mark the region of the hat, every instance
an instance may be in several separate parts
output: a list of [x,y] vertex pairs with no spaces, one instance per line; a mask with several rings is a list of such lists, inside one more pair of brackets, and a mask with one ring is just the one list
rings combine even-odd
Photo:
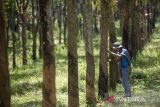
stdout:
[[115,42],[113,45],[113,48],[122,48],[123,47],[119,42]]

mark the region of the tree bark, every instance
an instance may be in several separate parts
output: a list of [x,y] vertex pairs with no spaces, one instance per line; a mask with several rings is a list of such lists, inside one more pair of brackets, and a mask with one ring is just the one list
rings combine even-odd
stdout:
[[[98,34],[99,32],[98,23],[99,19],[98,21],[99,18],[97,17],[98,15],[97,8],[94,8],[92,7],[93,21],[93,29],[94,33]],[[96,6],[96,0],[94,0],[93,3],[94,6]]]
[[76,7],[75,0],[67,0],[67,17],[68,21],[67,19],[68,35],[68,107],[79,107],[79,97],[78,80],[78,60],[77,56],[78,58],[77,51],[77,34],[78,36],[77,29],[77,25],[76,27],[77,22],[77,18]]
[[11,2],[10,6],[11,4],[11,22],[12,36],[12,46],[13,50],[12,48],[13,54],[13,63],[12,61],[13,65],[12,63],[14,69],[16,66],[16,41],[15,30],[14,32],[15,28],[14,30],[15,24],[15,10],[14,12],[15,6],[15,2],[13,1],[14,2],[9,1]]
[[102,97],[103,98],[105,98],[108,94],[108,61],[107,63],[108,57],[108,52],[107,54],[108,49],[109,29],[109,23],[110,19],[108,15],[109,15],[109,12],[107,11],[109,8],[109,1],[103,0],[101,0],[101,34],[100,49],[100,57],[99,72],[98,90],[98,95]]
[[41,23],[39,26],[39,57],[42,58],[43,52],[42,39],[42,34]]
[[26,37],[26,17],[24,13],[21,17],[22,21],[22,51],[23,49],[22,56],[23,58],[22,59],[23,65],[27,65],[27,54],[26,41],[27,40]]
[[56,75],[55,68],[55,58],[54,47],[53,30],[53,24],[52,13],[53,15],[52,8],[52,0],[41,0],[39,1],[40,9],[40,16],[42,32],[43,48],[43,81],[43,91],[42,89],[43,96],[43,100],[42,107],[56,107],[56,94],[55,73]]
[[42,40],[42,31],[40,17],[40,8],[39,1],[41,0],[36,0],[37,7],[37,11],[38,15],[37,13],[38,19],[37,20],[38,24],[38,28],[39,40],[39,57],[42,58],[43,51]]
[[63,14],[63,21],[64,35],[64,44],[67,44],[67,34],[66,36],[67,32],[66,34],[67,28],[67,21],[66,8],[66,0],[64,0]]
[[120,3],[119,8],[121,13],[119,14],[121,14],[120,17],[121,24],[120,28],[121,26],[122,40],[122,44],[128,51],[129,49],[129,44],[128,44],[130,40],[130,10],[129,1],[127,0],[121,0]]
[[88,106],[95,106],[96,99],[95,94],[94,86],[95,76],[95,65],[94,61],[93,48],[93,42],[92,44],[93,40],[92,41],[93,37],[93,32],[92,27],[93,23],[92,14],[92,0],[88,0],[86,1],[85,1],[83,5],[84,5],[83,15],[84,25],[84,35],[85,45],[86,61],[87,68],[86,69],[86,98]]
[[8,23],[6,26],[6,35],[7,47],[8,49],[9,43],[9,38],[10,40],[9,35],[9,20]]
[[6,36],[5,31],[5,26],[4,11],[4,1],[2,0],[0,0],[0,72],[1,70],[0,75],[0,107],[10,107],[10,103],[11,99],[10,94],[10,79],[8,65],[8,61],[7,46],[7,42],[5,36]]
[[61,5],[62,5],[61,1],[58,2],[60,2],[58,6],[57,13],[58,24],[59,32],[59,44],[63,43],[62,42],[62,9]]
[[139,19],[140,21],[139,16],[139,12],[137,0],[133,1],[132,2],[132,8],[131,13],[132,11],[131,18],[131,44],[130,42],[131,46],[131,50],[133,50],[129,53],[131,53],[130,56],[134,58],[135,58],[136,55],[138,51],[139,47],[138,45],[139,45],[138,41],[140,41],[137,39],[140,39],[139,28]]
[[[109,84],[110,88],[114,91],[116,91],[116,83],[119,79],[119,75],[120,77],[119,72],[118,63],[113,56],[110,56],[111,60],[111,62],[109,64],[109,75],[110,73]],[[110,50],[113,51],[115,50],[112,50],[112,47],[114,43],[114,41],[115,43],[117,39],[116,38],[115,25],[114,10],[111,10],[110,13],[110,27],[109,31],[110,41],[110,45],[109,43],[110,47]]]
[[32,50],[33,48],[32,53],[33,54],[32,57],[35,62],[37,58],[35,57],[37,57],[36,54],[37,45],[36,44],[36,35],[37,37],[36,32],[35,19],[35,15],[36,17],[35,12],[35,0],[32,0],[32,28],[33,42],[33,46]]

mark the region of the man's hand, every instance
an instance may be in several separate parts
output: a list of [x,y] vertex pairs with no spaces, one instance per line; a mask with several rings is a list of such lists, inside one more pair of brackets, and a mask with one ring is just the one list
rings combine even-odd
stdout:
[[113,56],[118,59],[122,56],[118,54],[108,50],[106,51],[111,54]]
[[111,58],[109,57],[107,57],[107,62],[111,62]]
[[107,53],[111,54],[112,55],[116,53],[113,52],[108,50]]
[[113,53],[111,51],[107,50],[107,53]]

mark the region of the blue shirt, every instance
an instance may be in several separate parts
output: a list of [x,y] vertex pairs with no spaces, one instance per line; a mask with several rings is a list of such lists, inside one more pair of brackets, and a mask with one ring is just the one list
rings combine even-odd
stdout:
[[120,63],[119,61],[120,67],[121,68],[128,68],[130,64],[129,65],[130,62],[129,61],[130,59],[128,51],[126,49],[122,48],[119,53],[120,57]]

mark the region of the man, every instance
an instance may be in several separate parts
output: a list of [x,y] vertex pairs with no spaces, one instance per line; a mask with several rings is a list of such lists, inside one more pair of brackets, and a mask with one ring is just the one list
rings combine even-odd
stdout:
[[119,60],[119,64],[121,73],[122,84],[125,91],[125,93],[124,97],[129,97],[131,96],[131,92],[129,82],[128,78],[129,80],[129,73],[130,59],[129,54],[127,50],[128,49],[126,49],[118,42],[117,42],[113,44],[113,48],[115,51],[115,53],[110,51],[109,53]]

